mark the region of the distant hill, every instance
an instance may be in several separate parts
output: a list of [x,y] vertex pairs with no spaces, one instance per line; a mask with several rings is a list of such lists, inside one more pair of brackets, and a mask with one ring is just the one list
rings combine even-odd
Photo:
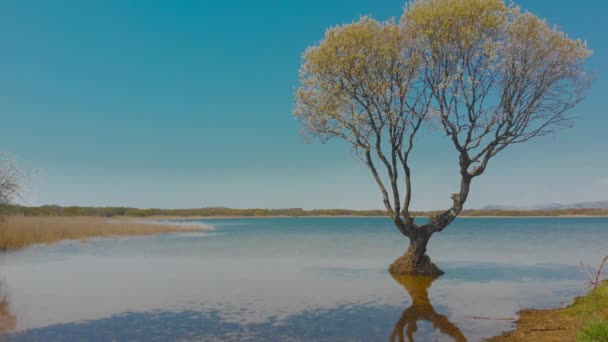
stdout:
[[480,210],[553,210],[576,209],[608,209],[608,201],[596,201],[594,202],[581,202],[566,204],[555,203],[545,204],[530,206],[523,206],[501,205],[488,205],[481,208]]

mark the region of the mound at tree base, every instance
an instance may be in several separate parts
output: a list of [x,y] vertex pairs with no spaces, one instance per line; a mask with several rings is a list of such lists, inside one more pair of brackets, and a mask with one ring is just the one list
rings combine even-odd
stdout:
[[444,274],[444,272],[435,265],[430,259],[427,255],[424,255],[418,263],[415,263],[412,257],[406,253],[406,254],[398,258],[390,265],[388,270],[391,274],[400,275],[414,275],[437,276]]

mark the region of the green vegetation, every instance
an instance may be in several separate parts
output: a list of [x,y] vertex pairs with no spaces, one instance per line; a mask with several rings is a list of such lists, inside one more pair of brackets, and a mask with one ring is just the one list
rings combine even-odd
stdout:
[[546,310],[538,310],[530,309],[519,311],[520,318],[517,323],[517,329],[492,338],[487,341],[577,341],[581,342],[592,341],[597,342],[608,341],[608,282],[603,282],[583,296],[575,298],[572,304],[565,308]]
[[576,341],[581,342],[608,342],[608,283],[604,282],[599,286],[591,291],[585,296],[581,297],[575,299],[572,305],[566,308],[566,314],[576,317],[580,317],[584,325],[578,332],[576,336]]
[[125,207],[82,207],[76,206],[64,207],[53,205],[48,205],[37,207],[13,206],[10,209],[11,215],[20,216],[89,216],[112,217],[122,216],[135,217],[165,216],[194,217],[200,216],[205,217],[231,216],[242,217],[298,216],[340,216],[344,215],[355,216],[384,216],[386,212],[379,210],[352,210],[340,209],[306,210],[299,208],[275,209],[236,209],[220,207],[187,209],[144,209]]
[[[581,317],[586,321],[594,321],[605,318],[605,314],[608,313],[608,282],[603,282],[598,287],[593,289],[586,295],[575,299],[571,305],[566,308],[566,313],[573,316]],[[601,312],[603,314],[598,316]]]
[[[279,216],[300,217],[323,216],[387,216],[386,212],[381,210],[320,209],[306,210],[299,208],[275,209],[237,209],[220,207],[210,208],[176,209],[143,209],[127,207],[87,207],[73,206],[65,207],[54,205],[48,205],[37,207],[17,206],[7,206],[7,211],[12,216],[24,216],[28,217],[43,216],[87,216],[110,217],[140,217],[163,216],[188,217],[268,217]],[[608,209],[564,209],[559,210],[464,210],[460,216],[475,217],[507,216],[511,217],[544,216],[554,217],[563,216],[608,216]],[[415,216],[427,217],[439,213],[431,211],[427,212],[420,211],[411,213]]]
[[577,342],[589,342],[608,341],[608,322],[604,321],[597,321],[589,323],[585,328],[581,330],[577,336]]

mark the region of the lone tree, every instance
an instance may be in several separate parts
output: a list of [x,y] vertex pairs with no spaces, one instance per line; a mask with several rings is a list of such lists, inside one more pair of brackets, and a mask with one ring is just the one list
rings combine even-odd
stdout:
[[[499,0],[418,0],[407,5],[399,24],[393,21],[379,22],[365,16],[355,23],[329,28],[320,44],[307,48],[304,55],[294,114],[303,124],[306,133],[324,142],[332,138],[340,138],[350,143],[371,172],[381,192],[385,208],[397,228],[410,242],[407,251],[389,267],[389,271],[398,274],[442,274],[426,254],[426,247],[431,236],[447,227],[463,209],[473,180],[485,172],[490,160],[509,145],[521,143],[571,125],[567,112],[584,98],[590,79],[583,69],[583,63],[591,54],[584,43],[570,38],[534,15]],[[421,225],[413,221],[410,211],[412,192],[409,158],[414,146],[416,134],[427,126],[444,131],[459,160],[460,192],[451,195],[452,206]]]
[[12,204],[13,199],[18,195],[20,189],[19,185],[20,173],[13,163],[0,157],[0,223],[2,223],[7,211],[9,205]]

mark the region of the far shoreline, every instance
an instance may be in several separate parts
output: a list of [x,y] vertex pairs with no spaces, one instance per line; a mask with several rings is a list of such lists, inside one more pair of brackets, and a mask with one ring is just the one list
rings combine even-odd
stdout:
[[[388,216],[364,215],[311,215],[301,216],[273,215],[271,216],[160,216],[138,217],[132,217],[124,216],[128,218],[138,218],[144,220],[193,220],[216,219],[218,220],[223,219],[262,219],[269,218],[273,219],[278,218],[389,218]],[[513,215],[513,216],[498,215],[478,216],[473,216],[461,215],[456,218],[472,218],[476,219],[495,218],[577,218],[608,218],[608,215],[546,215],[524,216]],[[427,218],[430,216],[414,216],[414,218]]]
[[[374,209],[364,210],[338,209],[268,208],[242,208],[212,207],[171,209],[149,208],[145,209],[129,207],[90,207],[46,205],[35,207],[14,205],[4,208],[4,214],[8,216],[39,217],[117,217],[148,219],[221,219],[256,218],[313,217],[317,218],[326,217],[387,217],[389,213],[384,210]],[[570,209],[520,210],[494,209],[465,209],[461,211],[459,217],[486,218],[507,218],[518,217],[522,218],[551,217],[608,217],[608,208],[568,208]],[[409,212],[413,218],[423,218],[441,214],[443,211],[436,210],[422,211],[413,210]]]

